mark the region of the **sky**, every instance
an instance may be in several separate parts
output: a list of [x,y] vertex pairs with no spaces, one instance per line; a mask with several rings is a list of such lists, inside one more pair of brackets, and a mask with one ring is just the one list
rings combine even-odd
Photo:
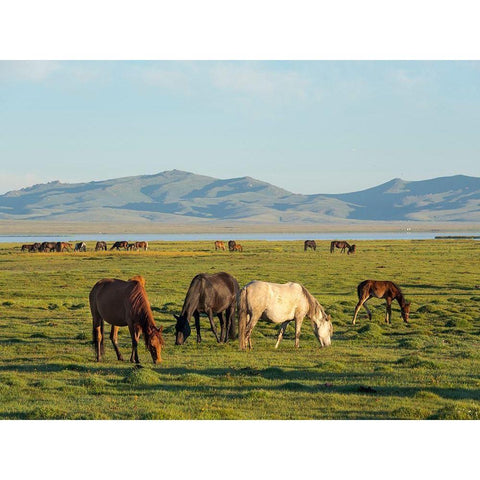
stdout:
[[340,193],[365,189],[398,177],[409,181],[459,174],[480,176],[480,61],[51,61],[0,61],[0,193],[47,181],[80,182],[155,173],[176,168],[219,178],[251,176],[297,193]]

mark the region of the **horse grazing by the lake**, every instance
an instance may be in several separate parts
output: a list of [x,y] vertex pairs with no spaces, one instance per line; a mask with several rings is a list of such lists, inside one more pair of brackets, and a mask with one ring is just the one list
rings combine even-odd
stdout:
[[348,248],[347,255],[352,254],[354,254],[356,251],[356,246],[357,245],[353,244]]
[[35,244],[24,244],[23,246],[22,244],[21,251],[23,252],[28,251],[26,252],[31,252],[36,251],[36,249]]
[[139,242],[135,242],[135,246],[137,250],[144,249],[142,250],[147,251],[148,247],[148,242],[146,241],[137,241]]
[[241,244],[237,244],[233,247],[233,251],[238,251],[243,252],[243,246]]
[[75,244],[74,252],[85,252],[87,251],[87,247],[85,242],[79,242]]
[[252,348],[251,336],[253,329],[260,318],[265,319],[277,324],[281,324],[280,330],[275,348],[277,348],[289,323],[295,320],[295,347],[299,347],[299,339],[302,323],[305,316],[309,318],[315,335],[322,347],[330,346],[333,329],[330,315],[326,314],[323,308],[304,286],[291,282],[283,284],[279,284],[260,281],[252,281],[241,290],[238,299],[239,335],[240,349]]
[[136,245],[135,243],[128,243],[127,248],[126,248],[128,251],[137,250]]
[[120,248],[127,250],[128,242],[126,241],[115,241],[110,250],[116,249],[117,251],[121,249]]
[[307,251],[308,248],[310,248],[316,251],[316,242],[313,240],[305,240],[304,245],[304,251]]
[[[236,298],[239,291],[239,286],[237,280],[231,275],[225,272],[213,274],[201,273],[193,278],[186,295],[180,316],[174,315],[177,321],[176,326],[176,345],[182,345],[186,340],[190,334],[191,330],[189,322],[192,315],[194,316],[197,336],[197,343],[201,342],[200,325],[199,317],[201,313],[207,314],[209,319],[212,331],[214,334],[217,342],[227,342],[229,335],[232,339],[235,335],[235,325],[234,321],[236,305]],[[221,333],[219,338],[213,319],[214,314],[218,316],[221,328]]]
[[42,252],[47,252],[56,251],[57,246],[57,242],[42,242],[39,248],[39,251]]
[[132,341],[132,352],[130,358],[131,362],[139,363],[137,347],[140,336],[143,332],[146,347],[150,352],[154,364],[161,361],[161,350],[164,343],[162,336],[162,326],[156,327],[148,298],[145,289],[145,279],[140,276],[135,276],[127,281],[110,278],[99,280],[92,289],[89,296],[90,306],[93,322],[93,341],[95,346],[97,362],[101,360],[104,353],[104,321],[113,326],[110,335],[118,360],[124,360],[119,350],[117,340],[119,327],[128,326]]
[[57,241],[55,250],[58,252],[62,252],[69,251],[73,248],[73,245],[71,243],[65,242],[58,242]]
[[215,244],[215,250],[219,250],[218,249],[225,251],[226,250],[225,245],[223,241],[215,241],[214,246]]
[[105,241],[97,241],[95,248],[95,251],[107,251],[107,245]]
[[235,251],[236,242],[234,240],[230,240],[228,243],[228,247],[229,251]]
[[341,249],[341,253],[343,253],[346,251],[344,250],[349,250],[351,247],[349,243],[345,241],[332,241],[330,245],[330,253],[334,253],[335,248],[337,248]]
[[367,312],[370,321],[372,319],[372,315],[366,304],[369,299],[373,297],[387,300],[386,301],[386,311],[385,322],[390,324],[391,310],[391,305],[393,300],[397,300],[401,309],[401,314],[404,321],[408,322],[410,310],[410,303],[406,301],[400,288],[394,283],[389,281],[365,280],[358,285],[357,290],[359,300],[355,308],[355,310],[352,323],[355,324],[358,312],[363,305]]

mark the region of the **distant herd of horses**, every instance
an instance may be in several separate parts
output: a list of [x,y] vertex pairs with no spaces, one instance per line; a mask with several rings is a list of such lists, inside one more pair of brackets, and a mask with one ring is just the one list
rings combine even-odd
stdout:
[[[280,284],[254,280],[240,289],[238,281],[229,273],[222,272],[213,274],[201,273],[193,278],[187,291],[180,315],[175,315],[175,345],[183,345],[191,333],[190,321],[193,315],[195,326],[197,344],[202,341],[200,327],[200,314],[206,314],[216,341],[220,343],[236,338],[237,324],[240,350],[252,349],[251,333],[260,318],[280,325],[275,349],[278,347],[288,325],[295,321],[295,347],[299,347],[300,329],[305,316],[309,319],[315,336],[321,347],[330,346],[333,333],[332,320],[318,300],[301,284],[291,282]],[[111,278],[105,278],[97,282],[90,292],[89,301],[93,324],[93,340],[97,361],[101,361],[104,354],[104,322],[111,324],[110,337],[118,359],[123,360],[117,341],[119,327],[128,326],[132,341],[131,362],[139,363],[137,347],[141,334],[155,364],[161,361],[161,350],[165,343],[162,333],[164,328],[156,326],[145,289],[145,279],[137,275],[127,281]],[[371,320],[372,315],[365,303],[372,297],[386,299],[386,322],[391,323],[391,304],[395,299],[400,306],[403,320],[408,323],[410,307],[398,286],[390,281],[365,280],[357,286],[358,300],[351,323],[355,324],[359,309],[364,306]],[[215,325],[214,316],[218,317],[220,324],[220,335]]]
[[[330,247],[330,253],[334,253],[336,247],[337,248],[341,249],[341,253],[347,252],[347,254],[354,254],[356,251],[356,244],[351,245],[345,241],[338,241],[336,240],[331,242]],[[309,248],[316,251],[317,246],[315,240],[305,240],[304,245],[304,252]]]
[[[28,252],[32,253],[39,252],[65,252],[69,251],[80,252],[87,252],[87,246],[85,242],[78,242],[74,245],[69,242],[43,242],[41,243],[37,242],[32,244],[26,244],[22,245],[21,250],[23,252]],[[130,251],[133,250],[137,251],[142,250],[146,251],[148,248],[148,242],[144,241],[129,242],[125,241],[116,241],[110,248],[109,250],[114,250],[115,248],[118,252],[121,249]],[[95,251],[106,251],[108,250],[106,242],[102,241],[96,242]]]

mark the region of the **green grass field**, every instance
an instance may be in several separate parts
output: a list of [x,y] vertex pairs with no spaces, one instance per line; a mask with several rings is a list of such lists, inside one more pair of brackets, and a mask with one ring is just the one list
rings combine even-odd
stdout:
[[[329,254],[327,242],[317,242],[317,252],[303,252],[303,242],[274,242],[244,241],[244,253],[214,252],[212,242],[152,242],[150,252],[22,253],[17,245],[0,243],[0,419],[480,419],[480,271],[479,267],[480,241],[439,241],[357,241],[357,255]],[[242,286],[253,278],[280,283],[291,281],[303,283],[332,316],[334,331],[331,347],[320,349],[307,319],[303,325],[299,349],[294,349],[294,328],[290,325],[278,350],[274,350],[277,328],[272,324],[260,321],[253,333],[254,351],[240,352],[237,341],[224,345],[216,345],[206,317],[201,318],[203,342],[197,346],[194,333],[183,347],[174,346],[174,313],[179,313],[192,276],[200,272],[215,272],[224,270],[234,275]],[[138,352],[144,368],[136,369],[128,362],[119,362],[107,337],[105,362],[94,363],[88,293],[97,280],[104,277],[128,278],[136,274],[143,274],[157,325],[163,325],[166,344],[161,365],[154,367],[142,341]],[[358,282],[368,278],[397,281],[412,306],[410,324],[403,323],[397,302],[392,307],[392,325],[384,325],[385,301],[370,299],[373,320],[369,322],[363,309],[354,327],[351,323]],[[131,345],[127,329],[120,330],[120,349],[128,359]]]

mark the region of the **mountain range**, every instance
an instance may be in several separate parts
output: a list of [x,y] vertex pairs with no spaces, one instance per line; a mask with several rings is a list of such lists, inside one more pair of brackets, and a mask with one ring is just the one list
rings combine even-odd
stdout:
[[407,181],[397,178],[372,188],[352,193],[303,195],[293,193],[265,182],[249,177],[220,179],[177,170],[171,170],[152,175],[146,175],[83,183],[63,183],[55,181],[9,192],[0,196],[0,220],[28,220],[137,223],[147,222],[184,223],[199,223],[213,220],[252,223],[291,223],[300,224],[323,223],[343,223],[355,221],[405,221],[440,222],[451,221],[480,222],[480,178],[461,175],[418,181]]

